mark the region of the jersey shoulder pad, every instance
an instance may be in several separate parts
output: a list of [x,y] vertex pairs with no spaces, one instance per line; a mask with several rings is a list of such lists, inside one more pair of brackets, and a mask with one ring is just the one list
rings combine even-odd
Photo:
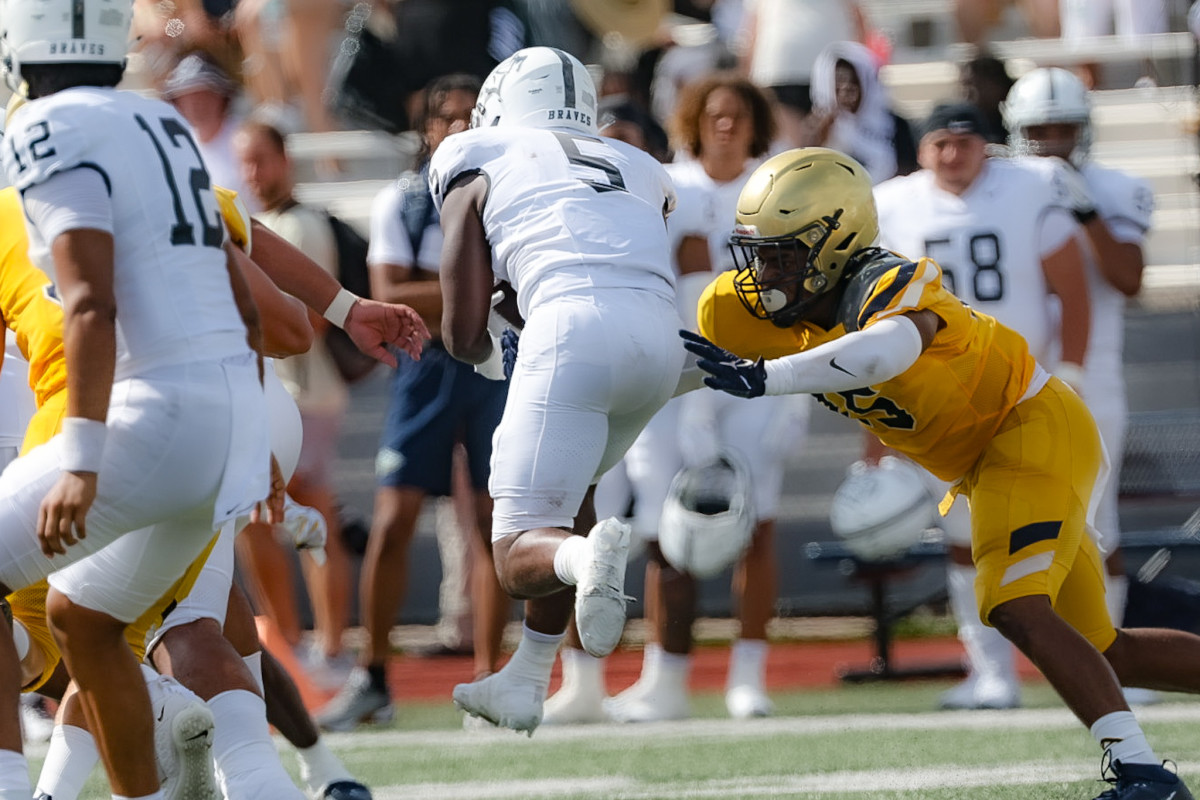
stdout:
[[481,172],[484,161],[480,152],[479,135],[488,132],[482,129],[472,129],[449,137],[440,144],[429,163],[429,187],[436,207],[440,213],[446,192],[458,177],[473,172]]
[[91,140],[85,129],[96,123],[81,118],[80,109],[58,102],[52,97],[42,102],[35,101],[23,107],[6,133],[3,150],[4,169],[11,183],[21,192],[46,180],[54,174],[80,166],[89,166],[100,171],[107,185],[111,186],[111,180],[100,165],[93,163]]
[[[916,308],[915,302],[919,299],[921,285],[928,283],[937,272],[936,266],[926,258],[916,263],[881,248],[870,248],[860,255],[847,268],[852,271],[839,306],[838,319],[848,333],[863,329],[872,317],[886,311],[895,313]],[[916,289],[916,297],[910,297],[909,289]]]
[[1132,224],[1144,232],[1149,230],[1155,205],[1154,193],[1149,184],[1141,178],[1128,173],[1094,164],[1087,164],[1084,169],[1089,189],[1103,218],[1110,221],[1118,220]]

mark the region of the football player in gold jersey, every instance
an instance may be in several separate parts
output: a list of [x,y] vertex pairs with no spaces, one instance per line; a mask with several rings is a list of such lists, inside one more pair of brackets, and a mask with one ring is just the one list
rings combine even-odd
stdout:
[[1089,530],[1093,489],[1106,466],[1096,427],[1079,396],[1035,362],[1021,336],[966,306],[942,287],[940,267],[928,258],[915,262],[873,246],[879,231],[869,178],[861,164],[835,151],[810,147],[777,155],[758,168],[740,195],[732,244],[740,266],[711,283],[699,302],[699,334],[680,332],[711,387],[740,396],[808,392],[834,411],[862,423],[883,442],[953,484],[942,511],[961,493],[971,505],[972,553],[978,569],[976,592],[981,620],[999,630],[1030,658],[1105,750],[1104,775],[1113,785],[1103,800],[1188,800],[1192,796],[1176,775],[1162,767],[1121,694],[1121,685],[1200,693],[1200,637],[1174,630],[1114,628],[1106,612],[1101,557]]

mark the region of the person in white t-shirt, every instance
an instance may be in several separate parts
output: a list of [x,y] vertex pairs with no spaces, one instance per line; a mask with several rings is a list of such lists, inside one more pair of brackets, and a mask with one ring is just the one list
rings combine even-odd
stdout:
[[[1110,460],[1110,473],[1099,497],[1095,525],[1106,560],[1106,599],[1115,625],[1122,623],[1128,585],[1120,548],[1118,492],[1128,411],[1123,370],[1124,314],[1126,298],[1138,294],[1145,263],[1142,246],[1150,226],[1154,205],[1153,191],[1144,180],[1091,161],[1091,106],[1086,87],[1074,74],[1059,68],[1040,68],[1028,73],[1015,83],[1003,107],[1013,149],[1020,154],[1042,157],[1063,164],[1077,194],[1075,199],[1087,245],[1088,283],[1092,325],[1082,383],[1082,395],[1095,419]],[[1153,702],[1156,696],[1147,689],[1125,689],[1130,702]]]
[[[1034,357],[1078,390],[1081,385],[1090,327],[1084,261],[1063,168],[1047,160],[987,158],[986,124],[978,109],[964,102],[940,103],[925,122],[919,148],[920,172],[881,183],[875,190],[883,247],[913,257],[927,256],[940,264],[945,285],[967,304],[991,316],[1024,336]],[[974,578],[965,503],[957,503],[942,522],[951,547],[947,581],[951,604],[971,669],[966,681],[943,695],[940,702],[946,708],[1013,707],[1021,702],[1011,643],[979,620],[974,597]]]
[[488,326],[497,285],[505,292],[498,306],[510,322],[524,325],[503,415],[494,437],[489,490],[494,501],[492,539],[497,573],[508,594],[527,601],[524,634],[512,659],[496,674],[454,688],[454,703],[469,714],[506,727],[531,733],[540,723],[554,659],[573,609],[582,646],[593,656],[604,657],[618,645],[625,621],[624,581],[631,529],[613,518],[595,522],[592,498],[597,479],[620,460],[641,430],[677,388],[684,361],[664,217],[675,207],[674,191],[662,165],[636,147],[598,136],[596,89],[580,61],[559,49],[536,47],[519,51],[495,68],[484,83],[470,129],[443,140],[430,165],[430,184],[444,234],[440,273],[443,296],[442,339],[450,354],[499,379],[504,374],[497,325]]

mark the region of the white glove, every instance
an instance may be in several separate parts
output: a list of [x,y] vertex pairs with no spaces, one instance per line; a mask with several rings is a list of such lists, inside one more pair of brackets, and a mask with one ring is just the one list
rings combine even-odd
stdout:
[[298,550],[310,550],[314,560],[319,566],[325,563],[325,546],[328,534],[327,524],[322,514],[314,508],[297,503],[291,496],[284,494],[284,520],[280,525],[289,535],[293,546]]
[[1061,159],[1062,167],[1059,172],[1066,201],[1077,219],[1083,224],[1096,216],[1096,206],[1090,190],[1083,174],[1072,165]]
[[490,380],[501,381],[505,380],[503,361],[503,352],[498,335],[488,330],[492,345],[492,351],[486,360],[474,365],[475,372]]

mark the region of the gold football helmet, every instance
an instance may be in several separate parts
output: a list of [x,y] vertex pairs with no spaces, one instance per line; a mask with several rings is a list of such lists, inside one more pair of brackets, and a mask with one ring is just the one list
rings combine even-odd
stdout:
[[857,252],[872,245],[878,237],[879,227],[870,178],[865,168],[854,159],[835,150],[813,147],[787,151],[768,160],[756,169],[739,195],[735,229],[730,241],[738,271],[734,280],[736,293],[751,314],[785,328],[795,324],[814,301],[837,285],[848,262]]

